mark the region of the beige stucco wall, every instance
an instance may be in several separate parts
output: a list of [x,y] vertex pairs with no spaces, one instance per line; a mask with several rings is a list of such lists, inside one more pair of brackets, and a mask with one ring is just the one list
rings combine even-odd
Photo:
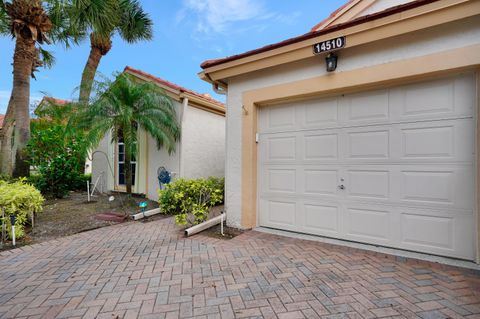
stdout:
[[92,161],[91,165],[92,177],[92,182],[95,183],[100,176],[98,189],[101,191],[113,190],[114,184],[114,168],[113,147],[110,143],[111,136],[108,133],[100,142],[98,146],[92,153]]
[[147,180],[148,188],[146,193],[147,197],[153,200],[158,200],[158,194],[159,184],[157,176],[157,171],[160,166],[165,167],[168,171],[172,173],[174,177],[179,177],[180,172],[179,157],[179,153],[178,151],[181,143],[177,143],[177,151],[169,156],[168,152],[164,149],[158,150],[156,143],[150,136],[148,139],[148,171]]
[[183,168],[182,177],[189,178],[208,177],[210,176],[223,177],[225,169],[225,118],[224,116],[201,110],[195,107],[189,106],[184,114],[182,140],[182,166]]
[[[228,79],[227,114],[226,153],[226,202],[227,222],[230,226],[241,227],[242,167],[242,94],[250,90],[326,75],[324,57],[316,56],[305,60],[260,71]],[[480,43],[480,18],[476,17],[459,22],[450,23],[423,31],[405,35],[371,44],[360,46],[350,49],[346,48],[340,51],[337,72],[353,70],[394,61],[398,61]]]

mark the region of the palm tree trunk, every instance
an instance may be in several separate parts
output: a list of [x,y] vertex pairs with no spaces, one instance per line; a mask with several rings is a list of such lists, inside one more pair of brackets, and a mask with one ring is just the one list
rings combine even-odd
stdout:
[[126,191],[128,194],[132,194],[132,176],[131,157],[132,153],[131,155],[130,145],[127,144],[127,141],[125,141],[125,167]]
[[36,61],[37,55],[34,41],[17,35],[14,57],[13,68],[13,88],[11,98],[14,105],[14,111],[15,125],[14,132],[15,136],[14,141],[15,157],[13,167],[13,176],[18,177],[29,176],[29,165],[26,160],[26,156],[25,152],[27,143],[30,137],[30,117],[29,113],[30,93],[30,79],[32,72],[32,66]]
[[2,129],[1,127],[0,156],[0,174],[11,176],[13,168],[12,153],[12,135],[14,127],[14,109],[15,109],[12,96],[11,95],[9,102],[6,115],[4,119]]
[[93,83],[94,78],[99,64],[102,57],[101,50],[93,46],[91,46],[90,53],[86,64],[83,71],[82,76],[80,87],[80,94],[79,98],[81,103],[88,103],[91,94]]
[[112,44],[110,37],[105,37],[97,34],[93,32],[90,35],[90,40],[91,48],[90,52],[89,57],[85,66],[82,74],[82,78],[80,86],[80,91],[79,98],[80,102],[85,103],[85,105],[89,101],[96,72],[101,59],[105,55],[111,50]]

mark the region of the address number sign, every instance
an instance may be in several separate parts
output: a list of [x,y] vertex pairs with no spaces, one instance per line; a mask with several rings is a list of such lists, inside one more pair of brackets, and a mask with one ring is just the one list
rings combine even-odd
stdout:
[[346,41],[346,39],[343,35],[343,37],[339,37],[332,39],[320,42],[313,45],[313,50],[314,54],[318,54],[332,51],[345,47]]

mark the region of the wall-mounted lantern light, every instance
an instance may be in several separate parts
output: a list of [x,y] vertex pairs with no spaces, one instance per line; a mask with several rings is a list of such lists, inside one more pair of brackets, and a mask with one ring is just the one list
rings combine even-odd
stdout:
[[327,72],[332,72],[336,70],[337,66],[337,62],[338,58],[336,54],[332,53],[331,53],[327,55],[326,60],[326,68]]

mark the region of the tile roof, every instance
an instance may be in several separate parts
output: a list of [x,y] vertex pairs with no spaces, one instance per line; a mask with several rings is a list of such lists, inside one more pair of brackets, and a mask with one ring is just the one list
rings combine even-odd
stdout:
[[60,105],[60,106],[65,105],[69,103],[70,103],[70,101],[61,99],[58,99],[53,97],[49,97],[45,96],[42,100],[43,102],[43,100],[53,104]]
[[334,11],[326,18],[317,24],[313,27],[312,27],[310,31],[313,32],[314,32],[328,21],[333,18],[342,10],[349,5],[358,0],[350,0]]
[[152,80],[153,81],[178,91],[188,93],[197,97],[207,102],[210,102],[216,104],[224,109],[225,104],[217,100],[212,98],[209,94],[201,94],[186,88],[173,83],[145,72],[131,67],[130,66],[126,66],[123,72],[127,72],[140,75],[141,76]]
[[341,30],[370,21],[375,20],[401,12],[428,4],[440,0],[417,0],[389,8],[382,11],[367,15],[362,16],[344,23],[333,25],[317,31],[311,31],[305,34],[259,48],[239,54],[223,58],[208,60],[204,61],[200,66],[204,69],[247,57],[272,50],[309,39]]
[[0,130],[3,125],[3,123],[5,116],[4,114],[0,114]]

